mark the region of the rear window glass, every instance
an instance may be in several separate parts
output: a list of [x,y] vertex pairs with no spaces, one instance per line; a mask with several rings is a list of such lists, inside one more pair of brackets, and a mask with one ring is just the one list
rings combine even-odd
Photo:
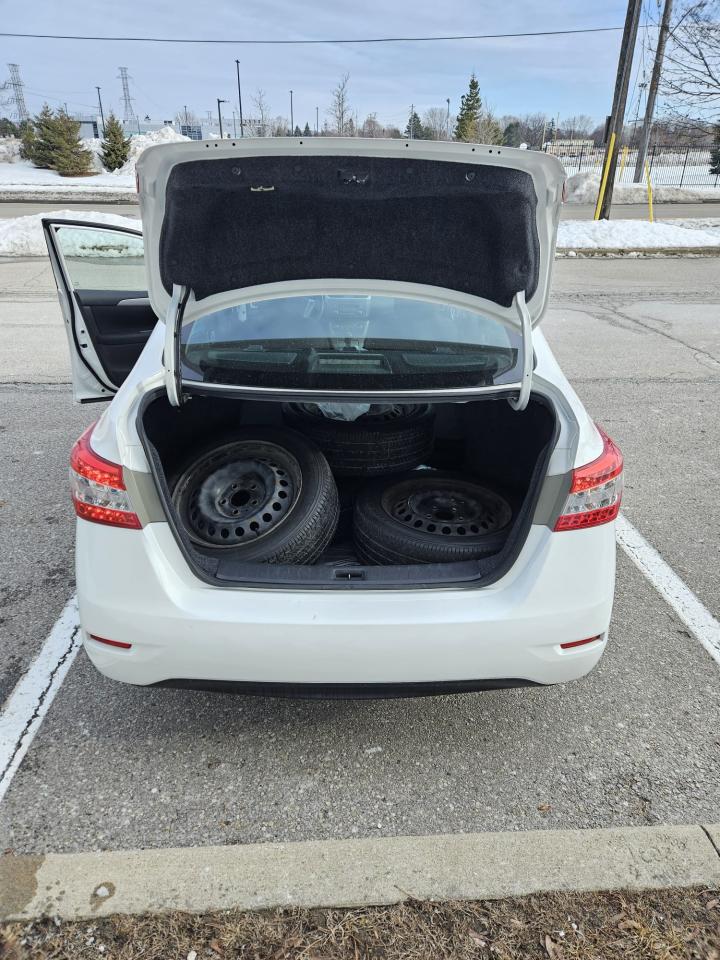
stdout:
[[480,313],[426,300],[381,296],[318,296],[281,298],[253,302],[217,311],[185,324],[182,328],[180,354],[184,381],[278,389],[336,390],[340,391],[449,389],[470,388],[517,383],[521,377],[517,366],[521,343],[520,333]]

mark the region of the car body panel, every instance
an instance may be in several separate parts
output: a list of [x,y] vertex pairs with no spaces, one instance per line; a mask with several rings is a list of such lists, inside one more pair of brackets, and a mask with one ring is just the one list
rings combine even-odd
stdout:
[[[584,675],[594,666],[605,648],[604,640],[563,652],[559,644],[607,634],[612,605],[615,564],[615,524],[562,534],[534,525],[515,565],[505,576],[486,588],[352,592],[276,590],[269,603],[266,590],[245,588],[219,589],[204,584],[190,573],[167,523],[151,523],[140,532],[109,528],[79,520],[77,550],[78,597],[86,650],[98,670],[115,679],[142,685],[183,678],[288,683],[377,683],[499,679],[510,677],[540,683],[566,682]],[[89,639],[91,635],[133,644],[130,650],[113,648]]]

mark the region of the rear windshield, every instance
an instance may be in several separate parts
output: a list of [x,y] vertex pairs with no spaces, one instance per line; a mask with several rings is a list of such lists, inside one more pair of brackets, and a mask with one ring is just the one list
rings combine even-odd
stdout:
[[512,384],[519,382],[520,333],[480,313],[426,300],[381,296],[318,296],[281,298],[253,302],[217,311],[182,326],[180,354],[183,379],[190,382],[281,389],[335,390],[339,391],[453,389]]

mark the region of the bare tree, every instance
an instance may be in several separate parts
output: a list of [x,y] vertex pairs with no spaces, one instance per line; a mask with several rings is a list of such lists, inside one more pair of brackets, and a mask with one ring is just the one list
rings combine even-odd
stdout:
[[498,122],[504,131],[504,138],[507,145],[512,146],[517,146],[521,143],[525,143],[532,149],[541,149],[546,123],[546,115],[539,113],[527,114],[521,117],[509,115],[501,117]]
[[594,126],[593,118],[587,115],[579,114],[567,118],[560,123],[558,131],[558,137],[562,139],[587,139],[590,132]]
[[671,29],[665,57],[665,68],[661,83],[661,89],[674,116],[703,125],[720,114],[720,0],[688,0],[680,10],[677,21]]
[[367,116],[360,129],[362,137],[371,138],[375,138],[382,137],[384,132],[380,123],[378,122],[376,113],[372,113]]
[[449,131],[454,125],[452,116],[448,125],[448,112],[446,108],[442,107],[432,107],[425,111],[422,122],[424,128],[428,135],[428,139],[439,140],[444,140],[449,139]]
[[346,135],[347,130],[347,126],[351,113],[350,109],[348,88],[349,82],[349,73],[345,73],[333,91],[331,104],[327,111],[329,117],[331,118],[335,133],[340,136]]
[[277,116],[274,119],[268,120],[268,124],[270,131],[270,135],[274,137],[286,136],[289,135],[289,122],[287,117]]
[[199,126],[201,122],[197,114],[190,110],[184,108],[176,113],[175,121],[178,125]]
[[255,132],[257,136],[264,137],[268,135],[269,129],[269,108],[265,93],[261,88],[258,88],[255,94],[252,98],[252,102],[257,114],[257,128]]

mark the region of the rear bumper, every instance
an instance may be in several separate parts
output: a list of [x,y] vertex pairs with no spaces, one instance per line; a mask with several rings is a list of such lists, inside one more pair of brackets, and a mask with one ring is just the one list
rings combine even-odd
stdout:
[[[323,684],[331,697],[333,685],[476,683],[477,688],[528,683],[548,684],[573,680],[589,672],[603,653],[612,607],[615,565],[615,524],[553,535],[546,527],[534,526],[512,571],[487,588],[390,591],[302,591],[217,588],[199,581],[189,570],[166,523],[152,523],[140,531],[111,528],[77,520],[77,571],[78,597],[86,651],[97,668],[112,679],[143,685],[172,681],[223,682],[251,684],[311,685],[316,696]],[[563,651],[559,644],[598,635],[603,638],[587,645]],[[91,639],[90,634],[132,644],[128,650],[110,647]]]

